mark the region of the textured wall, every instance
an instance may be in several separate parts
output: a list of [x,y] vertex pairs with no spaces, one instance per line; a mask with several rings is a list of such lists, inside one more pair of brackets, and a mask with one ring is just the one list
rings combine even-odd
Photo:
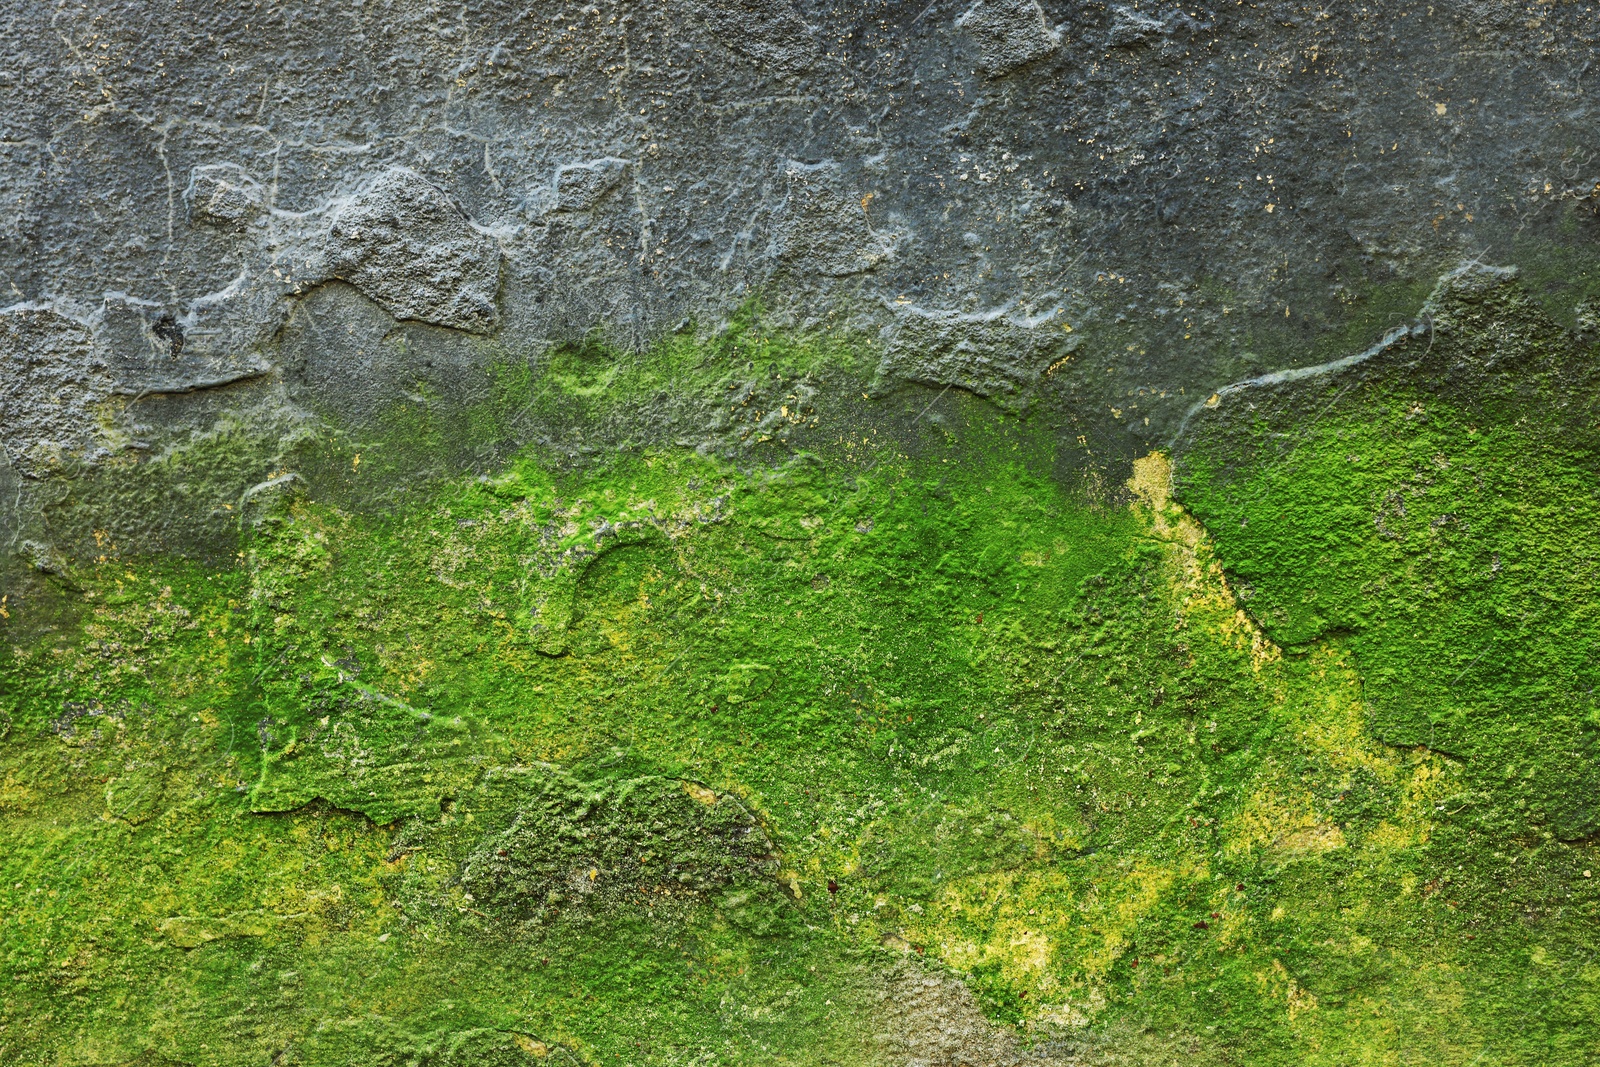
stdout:
[[[356,421],[426,380],[448,396],[483,353],[480,337],[524,360],[595,330],[628,349],[676,328],[713,333],[741,303],[758,296],[776,325],[848,333],[877,347],[880,380],[958,386],[1018,408],[1043,400],[1122,455],[1168,440],[1194,398],[1232,380],[1347,354],[1415,315],[1434,277],[1461,260],[1567,262],[1592,242],[1593,117],[1583,88],[1597,23],[1577,4],[1131,6],[1012,2],[841,5],[720,1],[677,5],[474,4],[16,5],[0,24],[7,106],[0,122],[6,193],[0,267],[12,305],[4,318],[6,485],[30,517],[49,501],[31,486],[47,464],[135,459],[228,413],[276,438],[304,415]],[[1555,292],[1579,282],[1571,269],[1538,279]],[[403,354],[384,349],[399,329],[411,341]]]

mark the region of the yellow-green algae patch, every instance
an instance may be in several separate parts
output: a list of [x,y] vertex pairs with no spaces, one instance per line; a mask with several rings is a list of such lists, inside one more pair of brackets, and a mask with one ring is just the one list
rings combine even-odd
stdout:
[[[1593,1052],[1597,983],[1593,839],[1560,842],[1483,793],[1472,759],[1373,731],[1370,639],[1346,627],[1281,633],[1238,594],[1230,542],[1172,502],[1168,457],[1143,457],[1125,491],[1088,496],[1052,477],[1047,449],[978,415],[959,433],[836,431],[827,447],[751,464],[659,442],[572,462],[556,448],[530,447],[488,473],[443,480],[386,514],[287,478],[252,502],[236,568],[109,556],[60,575],[71,609],[56,630],[15,629],[0,678],[1,1063],[902,1063],[958,1022],[987,1056],[1023,1049],[1047,1062],[1356,1063],[1584,1063]],[[597,405],[621,382],[588,351],[551,387]],[[1266,574],[1249,573],[1253,597],[1277,595]]]

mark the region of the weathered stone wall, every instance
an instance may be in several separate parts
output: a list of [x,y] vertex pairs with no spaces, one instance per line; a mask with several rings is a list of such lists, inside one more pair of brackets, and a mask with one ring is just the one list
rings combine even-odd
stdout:
[[1556,292],[1586,286],[1597,165],[1584,82],[1599,23],[1579,5],[1042,4],[1033,0],[829,5],[778,0],[720,0],[706,4],[17,4],[0,23],[6,107],[0,126],[6,205],[0,235],[8,470],[1,475],[21,529],[50,504],[43,465],[135,462],[221,416],[264,427],[255,474],[274,466],[272,442],[303,418],[354,420],[426,383],[444,395],[494,354],[525,360],[594,331],[635,350],[674,328],[714,334],[743,303],[759,298],[772,325],[849,334],[881,348],[881,380],[966,389],[1018,410],[1042,400],[1115,455],[1132,455],[1169,438],[1194,399],[1229,381],[1355,351],[1415,313],[1433,278],[1464,258],[1543,268],[1537,284]]
[[1600,1044],[1600,536],[1589,512],[1600,462],[1600,150],[1587,93],[1600,18],[1580,3],[1067,3],[1051,0],[286,3],[12,3],[0,15],[0,1064],[532,1067],[549,1064],[1015,1067],[1020,1064],[1588,1066]]

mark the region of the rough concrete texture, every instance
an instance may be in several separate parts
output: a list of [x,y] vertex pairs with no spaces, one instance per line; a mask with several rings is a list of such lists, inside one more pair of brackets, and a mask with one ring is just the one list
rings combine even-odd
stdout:
[[46,306],[19,305],[0,313],[0,428],[11,467],[31,478],[43,478],[71,460],[92,461],[102,413],[96,409],[111,395],[111,379],[104,360],[94,353],[89,330]]
[[[756,291],[794,323],[881,328],[895,300],[965,315],[1015,303],[1028,316],[1071,302],[1075,329],[1141,326],[1136,358],[1103,353],[1076,372],[1102,396],[1140,385],[1200,390],[1295,357],[1295,341],[1340,324],[1374,284],[1432,276],[1465,254],[1511,261],[1513,240],[1558,239],[1565,208],[1588,199],[1596,176],[1572,136],[1587,123],[1581,72],[1596,29],[1582,8],[1560,5],[1513,17],[1511,5],[1405,6],[1383,12],[1268,4],[1196,8],[1008,3],[845,6],[728,2],[695,7],[503,6],[156,10],[137,4],[15,9],[3,25],[11,73],[3,145],[12,200],[0,268],[13,299],[97,303],[116,291],[182,318],[194,301],[238,288],[239,344],[259,344],[308,286],[343,276],[398,317],[539,339],[602,327],[639,342],[689,316],[706,330]],[[1180,405],[1167,405],[1133,436],[1159,440]],[[1281,343],[1242,346],[1229,341],[1271,329]],[[507,259],[503,288],[495,280],[493,243]],[[265,284],[272,300],[240,300]]]
[[192,222],[217,226],[226,229],[241,230],[265,207],[265,193],[260,184],[237,164],[222,163],[194,167],[183,197],[189,209],[189,217]]
[[1002,77],[1054,51],[1061,44],[1061,33],[1047,24],[1043,10],[1035,0],[980,0],[956,21],[956,26],[967,31],[979,45],[980,69],[990,78]]
[[999,308],[979,313],[939,312],[908,305],[895,308],[895,316],[883,333],[884,358],[878,369],[882,379],[915,382],[931,386],[955,387],[1010,405],[1026,401],[1044,375],[1066,364],[1077,346],[1070,334],[1070,325],[1052,312],[1030,319],[1016,314],[1016,308]]
[[444,193],[407,168],[394,168],[380,175],[332,212],[326,249],[329,273],[360,288],[397,319],[420,321],[476,333],[490,333],[499,319],[495,304],[499,283],[499,251],[493,238],[474,229],[469,219]]
[[1365,9],[1267,4],[1197,7],[1012,2],[847,5],[721,0],[704,6],[506,5],[156,9],[137,3],[12,10],[1,27],[9,101],[0,142],[11,205],[0,238],[0,282],[20,306],[47,301],[88,328],[134,418],[151,394],[253,381],[229,401],[241,414],[286,403],[276,337],[335,278],[350,283],[392,318],[498,338],[504,348],[529,352],[597,330],[633,348],[682,323],[713,334],[744,301],[759,295],[775,324],[888,337],[884,376],[1020,400],[1035,392],[1057,349],[1034,335],[1043,320],[1091,340],[1045,389],[1121,456],[1167,440],[1191,402],[1225,382],[1318,359],[1317,339],[1349,330],[1352,343],[1415,311],[1382,290],[1421,286],[1466,255],[1501,263],[1589,244],[1596,171],[1580,146],[1588,114],[1581,81],[1597,25],[1581,7],[1486,4]]
[[627,177],[628,161],[609,157],[583,163],[566,165],[557,169],[554,180],[554,202],[551,209],[562,211],[588,211],[595,207],[604,196],[623,183]]
[[784,169],[786,194],[777,215],[775,246],[779,260],[808,275],[839,278],[871,270],[891,255],[893,239],[873,231],[866,213],[872,197],[861,197],[859,203],[841,180],[839,165],[831,161],[815,164],[791,162]]

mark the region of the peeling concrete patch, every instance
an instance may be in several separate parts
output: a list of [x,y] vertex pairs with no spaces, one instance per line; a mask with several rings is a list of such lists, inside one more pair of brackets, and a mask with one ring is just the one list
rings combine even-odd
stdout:
[[248,286],[243,278],[228,290],[191,301],[186,307],[175,307],[118,293],[106,295],[96,325],[96,344],[116,381],[114,392],[131,397],[187,392],[218,387],[265,375],[272,366],[254,350],[265,325],[274,321],[273,294],[261,286]]
[[778,213],[776,251],[780,259],[806,272],[832,277],[843,277],[871,270],[891,256],[894,244],[893,236],[873,230],[866,214],[870,196],[857,196],[846,190],[838,163],[827,161],[817,164],[789,163],[784,172],[788,194]]
[[1021,402],[1051,364],[1076,347],[1077,341],[1058,329],[1053,315],[1038,319],[1015,317],[1007,307],[980,313],[937,311],[910,306],[898,309],[894,321],[884,330],[885,354],[878,370],[879,378],[895,378],[928,385],[956,387],[1004,403]]
[[1055,51],[1060,45],[1060,34],[1046,24],[1044,13],[1036,0],[979,0],[957,20],[956,25],[967,32],[980,47],[980,69],[988,78],[1000,78]]
[[1165,23],[1150,15],[1125,5],[1118,5],[1112,9],[1112,22],[1107,34],[1107,43],[1112,47],[1133,47],[1147,43],[1152,39],[1162,36],[1166,31]]
[[41,478],[56,472],[71,459],[93,462],[102,436],[97,405],[112,395],[112,380],[104,361],[94,354],[89,329],[44,305],[28,304],[0,310],[0,438],[15,469],[29,478]]
[[266,197],[262,186],[240,166],[230,163],[195,166],[183,195],[192,223],[214,226],[226,230],[243,230],[263,209]]
[[399,319],[420,321],[482,334],[491,333],[500,321],[496,303],[500,255],[494,239],[474,228],[469,218],[444,192],[408,168],[392,168],[368,184],[357,196],[335,209],[329,231],[327,249],[330,273],[356,286]]
[[1010,1067],[1024,1063],[1048,1064],[1069,1062],[1072,1057],[1057,1057],[1049,1048],[1027,1048],[1012,1029],[990,1022],[970,990],[958,979],[908,963],[894,970],[881,997],[880,1031],[874,1040],[891,1061],[909,1067]]
[[[459,883],[486,912],[504,920],[542,922],[562,911],[600,904],[639,903],[641,887],[654,887],[658,896],[696,897],[733,885],[756,882],[770,885],[777,869],[776,848],[762,827],[734,797],[717,794],[696,783],[658,776],[598,783],[582,783],[548,767],[529,771],[502,769],[491,771],[476,790],[462,797],[460,804],[490,828],[463,863]],[[509,813],[494,808],[506,798],[515,805]]]
[[1084,1018],[1067,1025],[1033,1022],[1019,1030],[989,1020],[975,995],[959,978],[906,961],[892,970],[880,996],[875,1043],[888,1062],[907,1067],[1067,1067],[1130,1067],[1173,1062],[1178,1052],[1192,1059],[1201,1047],[1192,1035],[1179,1033],[1160,1034],[1125,1024],[1093,1029]]
[[626,178],[630,161],[614,157],[606,157],[579,164],[564,165],[557,170],[554,180],[554,211],[590,211]]
[[[257,727],[262,743],[263,772],[250,797],[252,812],[286,812],[320,799],[385,824],[401,817],[438,812],[442,798],[456,794],[477,776],[482,759],[478,725],[462,716],[435,717],[382,692],[366,687],[335,665],[325,665],[324,699],[312,710],[328,713],[304,731],[265,718]],[[403,745],[391,745],[394,738],[405,738]]]
[[155,927],[175,946],[184,949],[194,949],[213,941],[243,937],[264,937],[271,929],[271,919],[281,917],[270,917],[258,911],[213,918],[200,916],[174,916],[160,920]]
[[809,27],[789,0],[714,0],[702,10],[717,37],[734,50],[774,70],[788,74],[801,73],[815,61],[817,52]]

